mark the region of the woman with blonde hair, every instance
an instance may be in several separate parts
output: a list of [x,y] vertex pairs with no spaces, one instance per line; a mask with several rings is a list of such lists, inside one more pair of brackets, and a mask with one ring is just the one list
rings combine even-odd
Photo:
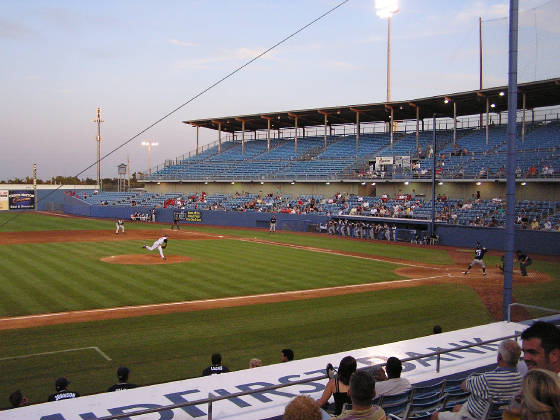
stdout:
[[524,378],[522,388],[521,420],[553,420],[560,419],[560,379],[552,372],[542,369],[533,369],[528,372]]

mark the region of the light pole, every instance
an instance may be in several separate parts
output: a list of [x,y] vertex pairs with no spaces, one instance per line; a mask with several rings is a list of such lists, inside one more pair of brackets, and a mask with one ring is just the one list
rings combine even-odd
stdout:
[[398,0],[375,0],[376,15],[382,18],[387,18],[388,25],[387,46],[387,102],[390,102],[391,98],[391,84],[390,80],[391,68],[391,16],[399,11]]
[[154,146],[158,146],[159,144],[158,142],[154,142],[151,140],[147,140],[149,141],[143,141],[141,144],[142,146],[146,146],[148,149],[148,170],[150,176],[151,174],[151,148]]
[[101,119],[100,115],[101,111],[99,107],[97,109],[97,117],[93,122],[97,123],[97,135],[96,139],[97,143],[97,180],[98,188],[102,189],[100,173],[100,152],[101,134],[100,127],[102,122],[105,122]]

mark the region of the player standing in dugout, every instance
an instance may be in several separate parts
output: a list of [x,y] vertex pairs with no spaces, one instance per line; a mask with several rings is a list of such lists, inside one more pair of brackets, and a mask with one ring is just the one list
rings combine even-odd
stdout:
[[475,255],[473,259],[464,273],[466,275],[472,267],[474,265],[480,265],[482,269],[484,277],[485,275],[486,277],[486,266],[483,260],[484,256],[487,251],[487,250],[484,246],[483,248],[479,242],[477,242],[475,251]]

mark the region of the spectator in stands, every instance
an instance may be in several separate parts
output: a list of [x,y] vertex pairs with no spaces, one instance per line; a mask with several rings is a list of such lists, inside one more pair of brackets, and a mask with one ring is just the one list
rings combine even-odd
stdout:
[[551,420],[560,419],[560,379],[550,371],[539,369],[534,369],[527,373],[523,381],[521,411],[521,420]]
[[13,408],[22,407],[28,405],[28,398],[22,394],[23,393],[19,390],[18,390],[9,395],[9,400],[12,407]]
[[537,369],[546,369],[551,371],[560,376],[560,329],[553,324],[542,321],[537,321],[524,331],[521,335],[524,360],[529,370]]
[[521,166],[517,166],[516,171],[515,169],[515,174],[516,178],[517,178],[521,177],[522,171],[520,167]]
[[281,362],[286,362],[294,360],[294,353],[292,349],[287,348],[282,350],[281,351]]
[[543,226],[544,230],[550,231],[551,229],[552,231],[552,224],[550,220],[548,219],[547,218],[544,222]]
[[356,371],[357,363],[354,357],[350,356],[345,356],[340,362],[337,375],[329,380],[320,399],[317,400],[318,405],[322,407],[326,405],[332,395],[334,399],[334,405],[333,412],[335,416],[341,414],[344,403],[352,403],[348,394],[351,375]]
[[262,362],[260,359],[256,358],[251,358],[249,364],[249,368],[263,367],[262,366]]
[[301,395],[296,397],[286,406],[284,411],[283,420],[318,420],[322,419],[322,414],[320,409],[318,405],[314,399],[308,396]]
[[202,371],[202,376],[206,376],[230,372],[230,371],[226,366],[222,365],[222,358],[220,353],[214,353],[211,357],[211,366],[209,366]]
[[535,177],[537,174],[537,170],[535,166],[533,165],[532,164],[528,171],[528,177]]
[[117,369],[117,373],[118,383],[108,388],[107,392],[121,391],[124,390],[135,388],[137,387],[137,385],[129,383],[128,382],[130,371],[127,367],[122,366]]
[[533,218],[533,219],[530,226],[531,230],[538,230],[539,228],[539,223],[537,219],[535,218]]
[[384,411],[381,407],[371,404],[375,395],[375,381],[371,375],[364,371],[355,371],[350,378],[350,387],[349,391],[352,404],[352,409],[348,410],[346,409],[338,416],[331,418],[335,420],[356,420],[360,419],[375,420],[386,420],[386,416]]
[[67,388],[70,383],[67,378],[63,377],[56,378],[55,385],[56,393],[52,394],[47,398],[49,402],[53,401],[57,401],[67,399],[71,399],[79,397],[79,393],[73,391],[69,391]]
[[479,419],[483,417],[483,412],[487,402],[490,397],[502,400],[511,399],[520,392],[522,378],[516,367],[520,356],[521,350],[518,344],[513,340],[506,340],[501,342],[498,349],[497,362],[497,367],[495,370],[478,375],[471,375],[462,384],[462,388],[471,392],[465,404],[455,406],[452,411],[447,411],[437,412],[432,415],[432,420],[465,419]]
[[410,382],[405,378],[401,378],[402,366],[402,362],[396,357],[390,357],[387,361],[385,369],[386,371],[386,375],[382,368],[379,368],[374,371],[376,381],[375,386],[376,396],[389,395],[395,395],[406,391],[411,388]]

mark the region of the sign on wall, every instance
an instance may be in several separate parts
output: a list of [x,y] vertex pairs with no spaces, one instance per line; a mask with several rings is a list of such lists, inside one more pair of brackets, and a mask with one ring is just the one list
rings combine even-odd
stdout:
[[9,191],[7,190],[0,190],[0,211],[10,210],[9,209]]
[[35,195],[34,191],[28,190],[9,190],[9,210],[26,209],[35,209]]

